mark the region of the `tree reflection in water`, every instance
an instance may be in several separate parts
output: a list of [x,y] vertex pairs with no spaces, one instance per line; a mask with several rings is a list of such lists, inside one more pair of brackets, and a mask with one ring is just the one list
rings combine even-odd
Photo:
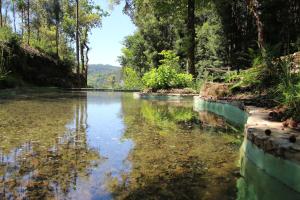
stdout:
[[233,172],[237,170],[238,150],[241,142],[239,130],[223,119],[210,113],[198,113],[193,111],[192,102],[145,101],[133,99],[131,94],[92,92],[71,94],[67,93],[46,95],[38,97],[27,94],[25,98],[3,101],[0,108],[0,199],[174,199],[230,199],[235,197],[236,179]]
[[100,157],[97,151],[88,148],[86,135],[87,121],[87,103],[85,99],[75,98],[71,98],[66,100],[44,100],[39,99],[27,101],[23,99],[5,103],[0,112],[1,119],[6,119],[0,121],[0,151],[1,155],[0,168],[0,199],[59,199],[67,197],[69,192],[75,188],[78,177],[88,177],[93,167],[100,161]]
[[[207,121],[205,122],[201,121],[199,117],[199,113],[194,112],[191,106],[191,102],[185,103],[178,103],[147,101],[137,101],[124,96],[122,101],[123,107],[124,122],[127,126],[124,138],[133,140],[135,145],[128,157],[132,165],[131,173],[123,174],[123,182],[118,182],[112,178],[107,184],[113,194],[115,199],[231,199],[235,197],[236,193],[235,189],[236,179],[233,172],[239,169],[236,164],[238,157],[238,151],[241,140],[237,129],[232,129],[231,126],[227,126],[227,122],[218,118],[218,122],[222,122],[224,126],[215,126]],[[207,113],[205,119],[215,119],[216,117],[207,116],[213,114]]]

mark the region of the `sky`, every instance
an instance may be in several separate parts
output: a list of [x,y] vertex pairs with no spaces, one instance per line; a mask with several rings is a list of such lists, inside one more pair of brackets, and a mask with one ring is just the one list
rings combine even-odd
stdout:
[[102,28],[93,29],[90,35],[90,44],[91,50],[89,54],[90,60],[89,64],[110,64],[116,66],[120,66],[117,60],[121,53],[123,37],[133,34],[136,28],[127,15],[124,15],[122,11],[124,4],[119,5],[114,7],[112,11],[109,7],[108,0],[95,0],[96,3],[101,6],[101,8],[109,12],[111,14],[108,16],[103,18],[102,23]]

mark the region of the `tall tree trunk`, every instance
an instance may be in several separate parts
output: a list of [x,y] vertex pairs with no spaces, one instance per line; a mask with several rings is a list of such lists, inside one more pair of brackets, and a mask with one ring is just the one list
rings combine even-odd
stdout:
[[30,0],[27,0],[27,31],[28,35],[27,38],[28,36],[27,40],[27,44],[30,45],[30,33],[31,35],[30,26]]
[[88,54],[90,49],[88,45],[87,46],[88,37],[88,33],[87,29],[85,29],[84,36],[83,44],[85,49],[86,49],[85,54],[85,64],[84,62],[85,70],[85,74],[84,72],[85,80],[85,85],[87,86],[88,71],[88,67],[89,59]]
[[257,28],[258,40],[258,44],[259,48],[263,50],[264,52],[265,48],[264,39],[264,35],[263,24],[261,20],[261,16],[259,0],[247,0],[248,7],[250,8],[253,15],[254,16]]
[[79,50],[79,0],[76,0],[76,50],[77,70],[78,81],[80,81],[80,68],[79,53],[80,55]]
[[2,14],[2,0],[0,0],[0,27],[3,27],[3,23]]
[[61,5],[61,1],[59,0],[54,0],[54,8],[55,20],[55,24],[56,32],[55,30],[56,35],[55,39],[56,45],[56,55],[58,59],[59,57],[59,43],[60,31],[59,33],[60,29],[60,16],[62,12],[61,7],[62,9]]
[[21,28],[22,40],[24,36],[24,19],[25,15],[24,10],[22,7],[21,14]]
[[81,74],[84,75],[85,73],[85,65],[84,52],[84,48],[83,41],[81,41],[80,46],[80,52],[81,66]]
[[86,85],[87,85],[88,71],[89,65],[88,67],[89,59],[88,54],[90,49],[86,43],[85,42],[84,46],[85,44],[86,52],[85,51],[86,55],[85,58],[86,56],[85,65],[85,75]]
[[58,59],[59,57],[59,24],[57,20],[56,25],[56,55]]
[[4,24],[6,27],[8,19],[8,13],[9,5],[6,1],[5,13]]
[[16,18],[15,13],[16,15],[15,4],[15,0],[13,0],[12,3],[13,18],[14,30],[15,34],[16,32]]
[[196,77],[195,62],[195,39],[196,35],[195,30],[195,0],[188,0],[187,17],[187,28],[188,40],[187,59],[187,72],[191,74],[195,77]]

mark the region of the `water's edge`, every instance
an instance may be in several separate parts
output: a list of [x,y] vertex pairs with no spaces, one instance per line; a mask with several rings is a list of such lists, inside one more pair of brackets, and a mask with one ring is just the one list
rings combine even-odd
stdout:
[[255,144],[255,142],[249,140],[248,137],[249,130],[254,128],[253,127],[249,128],[248,125],[251,115],[249,115],[249,108],[245,111],[239,108],[236,103],[234,103],[223,101],[207,101],[199,97],[194,97],[194,109],[197,111],[209,111],[222,116],[231,121],[234,121],[239,124],[244,126],[244,142],[241,148],[241,157],[240,161],[241,167],[241,174],[244,175],[243,164],[242,164],[245,159],[249,160],[271,177],[273,177],[300,194],[300,167],[299,163],[293,160],[285,159],[278,157],[266,152],[261,148]]

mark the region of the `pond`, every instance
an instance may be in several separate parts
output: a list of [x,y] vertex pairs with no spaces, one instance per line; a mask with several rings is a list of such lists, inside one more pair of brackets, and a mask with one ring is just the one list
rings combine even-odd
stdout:
[[[239,149],[243,141],[242,128],[215,114],[204,111],[200,112],[193,111],[193,103],[191,99],[180,101],[154,101],[134,99],[132,93],[82,92],[38,92],[17,93],[0,98],[0,199],[153,199],[247,199],[256,192],[248,189],[253,187],[253,180],[248,188],[247,178],[239,178]],[[252,167],[249,173],[253,175],[255,171]]]

